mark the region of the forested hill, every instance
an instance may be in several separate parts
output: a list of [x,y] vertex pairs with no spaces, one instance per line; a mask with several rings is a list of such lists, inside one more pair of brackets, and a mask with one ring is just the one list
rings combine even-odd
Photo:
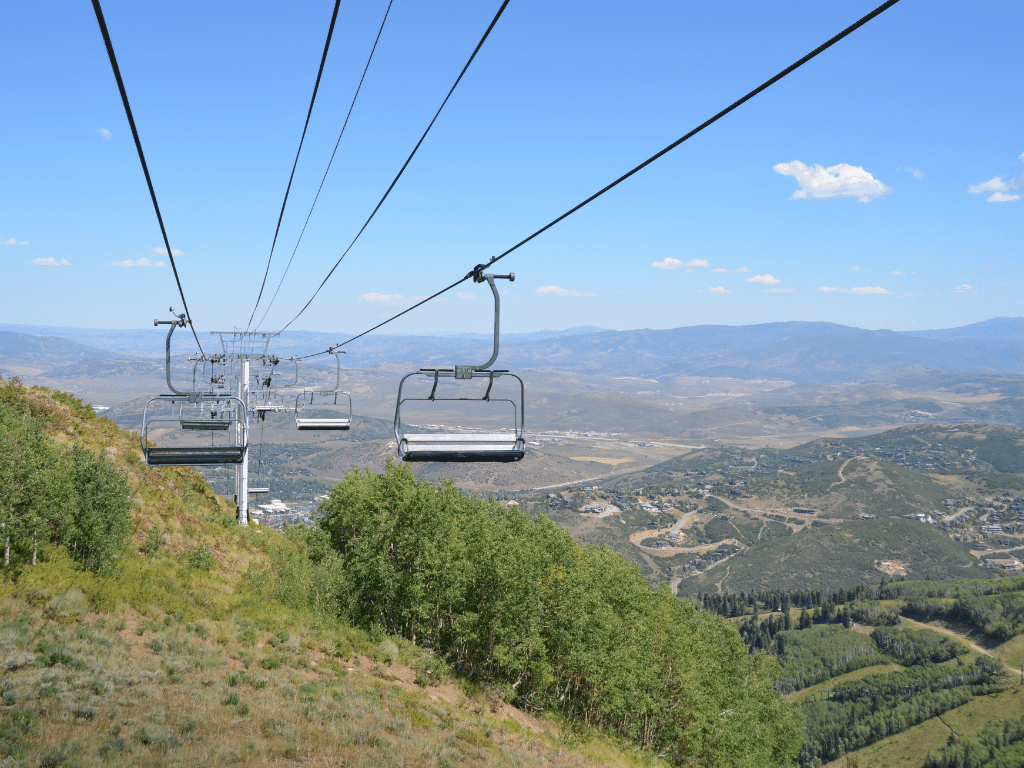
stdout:
[[[798,713],[775,690],[779,667],[768,655],[750,655],[732,624],[648,585],[635,568],[608,550],[581,547],[550,521],[463,494],[452,485],[417,481],[405,467],[389,466],[385,474],[353,473],[331,491],[321,529],[294,528],[285,533],[236,526],[228,506],[190,469],[146,467],[136,437],[62,393],[0,381],[0,513],[10,545],[0,587],[0,658],[7,673],[0,687],[0,756],[33,764],[136,765],[160,762],[273,763],[315,753],[331,764],[530,765],[553,761],[592,766],[587,749],[618,765],[781,766],[790,764],[804,737]],[[596,745],[576,753],[563,746],[572,732]],[[555,735],[537,739],[502,716]]]

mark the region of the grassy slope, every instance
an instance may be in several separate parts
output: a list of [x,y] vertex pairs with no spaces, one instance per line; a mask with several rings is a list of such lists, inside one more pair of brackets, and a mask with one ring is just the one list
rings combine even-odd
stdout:
[[714,589],[714,585],[721,581],[722,589],[732,591],[767,589],[793,590],[813,587],[828,590],[860,584],[877,583],[881,575],[876,565],[882,561],[897,561],[906,564],[908,578],[931,578],[943,581],[989,575],[976,562],[965,546],[952,540],[940,530],[916,521],[881,518],[873,520],[847,522],[809,529],[797,535],[772,539],[731,559],[727,576],[723,568],[715,568],[696,578],[683,580],[679,589],[681,595]]
[[[276,552],[295,547],[287,538],[270,530],[237,528],[226,501],[214,495],[196,473],[184,468],[158,469],[145,466],[136,438],[105,419],[84,418],[45,390],[27,391],[35,413],[49,414],[49,430],[56,441],[104,452],[128,478],[133,496],[134,544],[122,557],[117,578],[100,578],[81,571],[61,552],[44,546],[39,566],[25,565],[25,549],[17,547],[0,585],[0,660],[5,671],[0,709],[0,752],[46,765],[279,764],[282,757],[312,765],[622,765],[661,764],[597,735],[583,744],[563,734],[556,723],[536,721],[462,682],[445,678],[429,654],[407,643],[373,637],[321,617],[296,612],[252,593],[245,580]],[[165,544],[150,558],[137,551],[157,523],[165,537]],[[189,567],[189,554],[208,548],[213,557],[210,571]]]

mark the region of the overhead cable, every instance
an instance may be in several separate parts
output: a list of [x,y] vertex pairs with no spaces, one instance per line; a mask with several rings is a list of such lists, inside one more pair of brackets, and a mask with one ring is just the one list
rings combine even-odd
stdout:
[[262,296],[276,243],[298,161],[310,120],[329,49],[340,5],[341,0],[336,0],[323,52],[300,141],[286,189],[279,216],[263,279],[257,300],[250,317],[247,329],[251,326],[253,318]]
[[390,0],[376,38],[351,103],[331,156],[317,192],[290,258],[273,296],[256,327],[256,331],[261,326],[274,302],[289,270],[322,189],[334,159],[360,91],[390,11],[394,0]]
[[280,331],[287,329],[308,308],[374,217],[404,172],[428,134],[449,99],[463,77],[504,11],[511,0],[504,0],[491,22],[431,121],[390,185],[356,235],[311,297],[302,308]]
[[500,254],[483,264],[479,264],[462,278],[410,307],[365,331],[322,352],[306,355],[302,359],[330,353],[389,323],[472,278],[481,274],[483,270],[513,252],[655,161],[800,67],[897,3],[900,0],[887,1],[802,58],[742,97],[715,115],[595,193]]
[[159,207],[155,192],[127,95],[99,0],[91,0],[105,44],[112,69],[117,83],[124,108],[131,130],[164,242],[166,251],[182,301],[186,319],[192,331],[201,354],[204,354],[191,318],[167,234]]

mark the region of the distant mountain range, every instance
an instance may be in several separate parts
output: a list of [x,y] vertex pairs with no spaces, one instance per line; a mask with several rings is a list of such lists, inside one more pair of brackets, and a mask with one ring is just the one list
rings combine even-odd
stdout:
[[[786,322],[741,326],[706,325],[663,330],[614,331],[591,326],[503,336],[497,367],[515,369],[561,369],[588,373],[645,377],[692,376],[713,378],[774,379],[836,383],[871,380],[908,367],[937,371],[1024,374],[1024,318],[1001,317],[957,328],[907,332],[868,330],[825,322]],[[165,332],[159,329],[109,330],[0,325],[0,365],[7,359],[39,365],[116,359],[126,361],[162,356]],[[352,369],[400,363],[411,367],[482,363],[490,356],[490,337],[479,333],[442,336],[378,335],[351,344],[342,363]],[[297,331],[275,339],[271,351],[282,357],[318,351],[346,338],[346,334]],[[189,353],[188,335],[175,336],[175,353]]]

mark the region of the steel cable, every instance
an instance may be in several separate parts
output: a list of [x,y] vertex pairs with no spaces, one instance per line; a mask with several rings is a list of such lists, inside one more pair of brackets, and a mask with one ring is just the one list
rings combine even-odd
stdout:
[[205,355],[193,324],[163,220],[134,119],[128,98],[99,0],[92,0],[93,6],[126,114],[132,133],[166,249],[185,312],[185,316],[201,354]]
[[504,0],[491,22],[431,121],[390,185],[356,235],[311,297],[302,308],[280,331],[287,329],[307,309],[370,223],[389,195],[408,166],[458,85],[504,11],[511,0]]
[[273,295],[255,330],[259,329],[265,319],[277,296],[291,265],[323,187],[348,123],[381,35],[394,0],[390,0],[363,72],[354,95],[330,159],[311,207],[285,270]]
[[454,288],[529,242],[544,232],[604,194],[720,119],[838,42],[900,1],[888,0],[887,1],[799,60],[760,85],[715,115],[595,193],[500,254],[483,264],[479,264],[464,277],[405,310],[359,334],[326,350],[299,358],[304,359],[330,353],[395,320],[412,310]]
[[319,68],[299,145],[286,189],[275,231],[271,249],[268,258],[266,269],[258,296],[246,328],[250,326],[263,294],[273,254],[297,165],[310,120],[329,49],[340,5],[341,0],[336,0]]

